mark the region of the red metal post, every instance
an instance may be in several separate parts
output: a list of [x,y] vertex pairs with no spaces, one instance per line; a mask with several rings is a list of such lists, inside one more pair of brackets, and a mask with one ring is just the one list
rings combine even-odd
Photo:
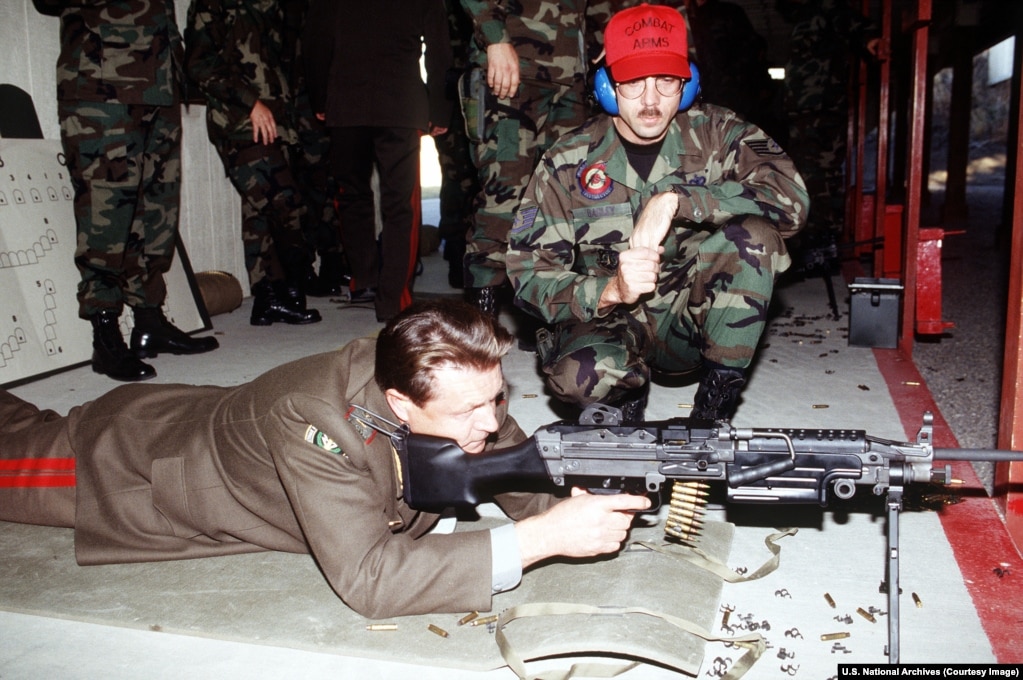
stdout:
[[[1004,449],[1023,450],[1023,359],[1023,348],[1023,137],[1020,132],[1023,128],[1023,88],[1017,88],[1021,93],[1019,97],[1017,135],[1016,142],[1015,187],[1006,186],[1005,191],[1013,191],[1012,229],[1005,344],[1003,365],[998,447]],[[1003,508],[1008,531],[1018,550],[1023,551],[1023,462],[997,464],[995,479],[996,495]],[[1017,56],[1014,78],[1020,79],[1019,60]]]
[[[887,169],[890,110],[890,86],[891,68],[889,55],[884,54],[880,65],[879,84],[879,114],[878,123],[876,171],[873,229],[873,239],[882,247],[874,249],[874,272],[881,273],[883,269],[883,253],[889,245],[885,238],[885,224],[887,201],[886,193],[887,185]],[[892,43],[892,0],[883,0],[881,12],[882,45],[887,51]]]
[[912,49],[911,103],[909,109],[909,162],[906,175],[906,196],[904,234],[903,275],[904,290],[902,330],[898,349],[908,358],[912,356],[915,326],[917,261],[923,170],[923,155],[926,97],[928,82],[927,54],[932,5],[932,0],[917,0],[917,14],[910,28],[913,32]]
[[942,320],[942,278],[941,255],[943,239],[946,231],[939,227],[921,228],[919,234],[919,246],[917,254],[917,277],[916,332],[922,335],[940,335],[947,329],[953,327],[954,323]]

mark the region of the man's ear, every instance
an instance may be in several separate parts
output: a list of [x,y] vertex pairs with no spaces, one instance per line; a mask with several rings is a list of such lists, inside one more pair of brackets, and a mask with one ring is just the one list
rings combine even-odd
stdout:
[[402,422],[408,423],[409,419],[409,409],[412,403],[410,398],[395,389],[391,388],[385,391],[385,397],[389,406],[396,417]]

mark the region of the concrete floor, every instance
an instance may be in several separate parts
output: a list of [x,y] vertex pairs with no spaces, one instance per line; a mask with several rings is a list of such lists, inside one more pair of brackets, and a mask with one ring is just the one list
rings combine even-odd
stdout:
[[[769,642],[768,651],[746,676],[755,680],[781,677],[830,678],[840,663],[885,661],[886,615],[874,625],[855,615],[856,608],[883,610],[886,602],[876,588],[884,576],[885,543],[880,499],[875,506],[849,512],[801,506],[782,508],[711,506],[710,517],[737,525],[729,566],[754,568],[768,557],[763,538],[776,526],[796,526],[800,532],[782,540],[780,568],[765,579],[744,584],[725,584],[720,610],[730,609],[732,627],[759,628]],[[212,630],[186,635],[153,631],[113,617],[76,621],[57,608],[50,611],[0,611],[0,675],[3,679],[47,677],[78,678],[332,677],[513,678],[508,668],[485,672],[409,664],[416,651],[396,643],[393,660],[352,657],[336,652],[227,639]],[[898,440],[912,437],[900,421],[870,349],[848,347],[845,338],[848,318],[830,318],[823,283],[816,280],[794,283],[779,290],[778,311],[734,423],[739,426],[855,428]],[[902,524],[903,604],[902,659],[911,662],[994,662],[995,656],[936,512],[906,512]],[[378,328],[372,309],[355,309],[340,301],[316,300],[325,322],[313,326],[256,328],[247,325],[248,300],[235,312],[212,319],[221,349],[199,358],[162,356],[153,361],[163,382],[234,384],[293,358],[335,347]],[[512,389],[511,412],[527,432],[558,418],[544,392],[532,354],[514,351],[504,365]],[[61,412],[114,386],[85,367],[15,388],[16,395]],[[655,419],[686,415],[694,386],[657,386],[652,393],[647,417]],[[424,258],[425,270],[416,287],[421,294],[458,294],[446,285],[446,264],[436,252]],[[734,650],[715,642],[707,647],[701,676],[709,676],[735,661]],[[649,678],[680,677],[662,668],[642,665],[624,677]],[[851,631],[844,645],[821,642],[821,633]],[[261,613],[268,632],[275,628],[274,603],[269,601]],[[567,666],[565,661],[541,662],[537,669]],[[437,205],[427,201],[425,221],[430,222]],[[912,607],[910,592],[919,595],[924,607]],[[825,603],[824,592],[838,602],[835,610]],[[506,313],[501,320],[515,326],[516,318]],[[846,292],[838,281],[843,311]]]

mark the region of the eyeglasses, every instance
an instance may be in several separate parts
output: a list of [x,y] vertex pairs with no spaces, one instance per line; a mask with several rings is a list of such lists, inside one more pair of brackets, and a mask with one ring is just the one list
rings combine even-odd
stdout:
[[625,82],[617,83],[616,88],[621,95],[627,99],[636,99],[643,95],[646,90],[648,80],[654,80],[654,85],[656,90],[661,96],[668,97],[672,97],[678,94],[681,90],[683,83],[682,79],[678,77],[668,76],[651,76],[646,78],[642,78]]

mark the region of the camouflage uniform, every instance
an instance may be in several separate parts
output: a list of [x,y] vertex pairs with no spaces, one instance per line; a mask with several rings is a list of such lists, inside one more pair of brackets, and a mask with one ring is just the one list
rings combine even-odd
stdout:
[[[471,62],[479,68],[481,88],[468,92],[468,83],[463,85],[464,106],[470,139],[476,144],[475,157],[482,189],[476,200],[474,231],[467,248],[465,286],[472,288],[496,286],[505,283],[504,254],[513,217],[524,189],[541,155],[558,137],[583,123],[589,113],[586,94],[587,63],[599,54],[599,31],[593,27],[603,27],[610,15],[610,3],[573,0],[557,3],[546,0],[521,0],[513,3],[494,0],[462,0],[462,5],[474,19],[474,38],[470,53]],[[486,91],[486,46],[500,42],[513,44],[519,56],[521,85],[514,97],[499,100]],[[478,122],[476,106],[483,106],[482,130]]]
[[465,118],[459,105],[458,80],[468,67],[468,48],[472,32],[472,22],[461,6],[459,0],[445,0],[452,48],[452,66],[445,84],[445,95],[455,104],[447,133],[434,138],[441,170],[439,235],[445,242],[444,257],[449,263],[449,283],[457,289],[463,285],[463,260],[468,236],[473,224],[473,203],[479,192],[478,174],[474,164],[471,144],[467,134]]
[[74,209],[78,234],[75,262],[82,277],[78,293],[80,317],[90,318],[107,309],[119,315],[124,305],[159,309],[166,295],[163,275],[171,265],[177,236],[180,188],[180,148],[181,128],[180,93],[181,41],[171,0],[119,0],[88,4],[67,0],[34,0],[39,10],[49,14],[59,13],[61,49],[57,64],[57,94],[62,143],[75,193]]
[[[227,175],[242,197],[242,235],[250,288],[263,280],[303,279],[312,260],[303,234],[304,201],[289,164],[298,140],[295,103],[288,75],[296,57],[293,36],[298,36],[298,14],[293,3],[270,0],[247,0],[240,2],[217,0],[195,0],[190,9],[186,35],[188,72],[207,100],[207,132],[224,164]],[[253,128],[249,116],[257,100],[272,110],[279,136],[269,145],[253,141]]]
[[[561,399],[582,406],[594,401],[615,402],[648,383],[651,368],[682,373],[704,362],[742,369],[750,364],[764,326],[776,276],[790,264],[783,240],[803,227],[807,206],[805,187],[789,158],[764,132],[722,108],[707,104],[676,115],[646,182],[632,168],[609,116],[597,116],[578,131],[561,139],[543,158],[527,188],[513,226],[507,258],[508,273],[516,291],[516,304],[554,324],[553,345],[540,353],[550,386]],[[635,221],[649,197],[666,190],[680,193],[680,208],[665,242],[657,291],[631,306],[620,305],[599,315],[596,302],[614,274],[618,253],[626,249]]]
[[787,146],[806,183],[811,201],[806,231],[800,238],[819,244],[827,233],[836,238],[844,223],[844,164],[846,155],[849,102],[848,92],[851,60],[854,50],[861,49],[876,32],[873,24],[851,7],[847,0],[808,0],[781,4],[792,25],[789,59],[785,66],[785,88],[784,107],[788,117],[789,138]]

